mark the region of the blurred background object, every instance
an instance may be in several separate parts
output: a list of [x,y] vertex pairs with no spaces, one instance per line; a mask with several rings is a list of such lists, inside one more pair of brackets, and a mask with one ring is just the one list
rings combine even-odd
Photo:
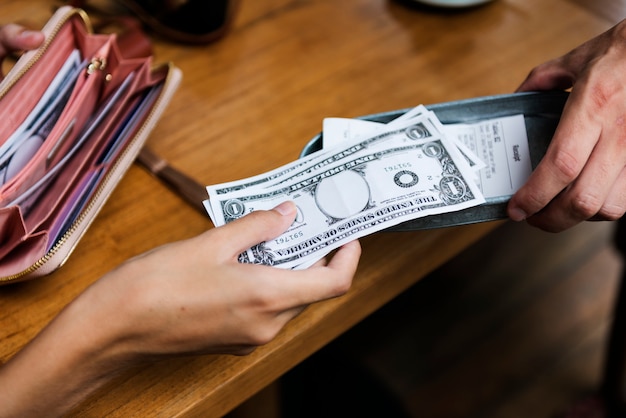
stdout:
[[217,40],[223,37],[229,29],[238,7],[239,0],[213,0],[209,1],[201,0],[176,1],[160,0],[108,0],[104,1],[70,0],[69,4],[86,10],[91,14],[97,14],[111,16],[132,14],[154,33],[166,40],[188,44],[206,44]]
[[415,3],[424,4],[430,6],[448,8],[461,8],[477,6],[491,2],[492,0],[409,0]]

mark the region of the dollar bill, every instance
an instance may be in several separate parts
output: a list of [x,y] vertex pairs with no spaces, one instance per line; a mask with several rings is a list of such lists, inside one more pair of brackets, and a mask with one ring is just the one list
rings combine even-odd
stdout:
[[[532,168],[524,115],[516,114],[466,123],[441,124],[441,129],[449,140],[453,142],[475,172],[474,179],[486,199],[492,201],[506,201],[523,185],[530,175]],[[357,119],[341,118],[325,118],[323,131],[324,147],[338,146],[341,142],[368,135],[384,126],[388,127],[415,117],[422,117],[426,112],[415,107],[387,124]],[[432,117],[433,123],[439,119]]]
[[[210,201],[214,200],[217,196],[254,188],[265,188],[290,181],[301,176],[310,175],[315,171],[336,163],[344,159],[377,147],[383,147],[390,142],[409,139],[413,141],[425,138],[433,138],[441,135],[437,124],[427,117],[421,118],[415,117],[410,120],[391,128],[382,127],[368,136],[355,138],[351,141],[345,141],[332,148],[322,150],[307,157],[262,174],[244,179],[205,187]],[[205,203],[205,207],[211,219],[215,223],[212,205]]]
[[381,147],[398,137],[403,137],[408,133],[416,139],[439,137],[442,133],[436,124],[428,117],[417,117],[396,126],[392,129],[380,129],[372,135],[356,138],[351,141],[342,142],[333,147],[324,149],[304,158],[259,175],[248,178],[206,187],[210,200],[215,196],[255,187],[268,187],[272,185],[290,181],[295,178],[309,174],[314,171],[333,164],[356,153],[375,147]]
[[341,143],[357,140],[360,138],[372,136],[377,132],[383,129],[389,129],[396,125],[402,124],[406,125],[406,121],[417,120],[425,117],[436,126],[437,131],[445,133],[448,139],[452,141],[466,160],[472,169],[476,171],[486,167],[486,164],[463,142],[459,140],[456,134],[458,127],[466,125],[462,124],[451,124],[445,125],[440,122],[435,113],[429,110],[424,105],[419,105],[387,123],[383,123],[360,119],[342,118],[333,117],[324,119],[323,124],[323,148],[330,148],[340,146]]
[[387,137],[396,139],[381,146],[372,146],[375,141],[329,164],[315,164],[315,169],[302,171],[268,187],[255,187],[224,194],[215,194],[204,204],[210,206],[216,226],[227,223],[255,210],[269,210],[285,200],[293,200],[299,210],[296,220],[286,232],[273,240],[262,243],[241,254],[240,262],[263,264],[286,268],[296,268],[309,265],[344,243],[418,217],[458,210],[483,203],[485,199],[471,179],[471,171],[454,146],[440,133],[422,136],[423,132],[412,122],[401,131],[395,130],[389,131]]

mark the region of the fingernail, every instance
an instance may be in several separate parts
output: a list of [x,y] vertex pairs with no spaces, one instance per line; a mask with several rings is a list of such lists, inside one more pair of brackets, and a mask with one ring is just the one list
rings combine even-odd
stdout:
[[39,36],[39,32],[31,30],[24,30],[18,35],[21,37],[25,38],[33,36]]
[[527,214],[521,209],[517,207],[516,207],[509,209],[509,217],[514,221],[519,222],[524,220],[527,218]]
[[273,209],[284,216],[289,215],[291,215],[294,211],[295,206],[293,202],[291,201],[285,201],[280,204]]

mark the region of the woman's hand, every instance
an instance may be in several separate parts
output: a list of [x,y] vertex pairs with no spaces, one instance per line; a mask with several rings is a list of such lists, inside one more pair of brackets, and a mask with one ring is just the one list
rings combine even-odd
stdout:
[[0,27],[0,62],[9,54],[16,51],[23,51],[35,49],[43,43],[44,36],[42,32],[29,30],[18,24],[10,23]]
[[86,296],[94,298],[88,305],[100,304],[106,315],[123,312],[125,320],[118,325],[116,333],[126,351],[147,356],[214,353],[247,354],[255,348],[272,340],[288,321],[295,317],[309,304],[344,294],[349,288],[358,263],[361,248],[356,241],[341,248],[329,262],[322,261],[305,270],[288,270],[259,265],[241,264],[237,260],[239,254],[257,243],[275,238],[287,229],[295,219],[296,209],[294,203],[288,202],[271,211],[254,212],[234,222],[208,231],[192,239],[167,245],[132,260],[119,268],[94,286]]
[[273,210],[254,212],[224,226],[207,231],[197,237],[163,246],[128,261],[96,282],[71,303],[28,345],[0,369],[0,416],[59,416],[108,381],[119,371],[141,362],[180,355],[214,353],[246,354],[273,339],[283,327],[309,304],[342,295],[349,290],[360,256],[360,246],[357,240],[345,245],[327,262],[323,260],[306,270],[288,270],[258,265],[240,264],[237,259],[239,254],[255,244],[277,237],[289,227],[295,218],[296,208],[292,202],[286,202]]

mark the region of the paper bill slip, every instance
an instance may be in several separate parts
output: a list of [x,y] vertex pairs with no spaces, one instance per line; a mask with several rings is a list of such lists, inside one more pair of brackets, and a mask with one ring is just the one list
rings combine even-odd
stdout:
[[[523,114],[492,119],[470,124],[443,124],[443,131],[457,146],[462,143],[461,152],[467,148],[477,159],[483,162],[475,176],[475,181],[486,199],[493,200],[505,200],[509,198],[521,187],[528,178],[532,170],[527,134]],[[334,147],[342,141],[348,141],[371,134],[385,125],[381,123],[357,119],[341,118],[326,118],[323,122],[323,147]]]

